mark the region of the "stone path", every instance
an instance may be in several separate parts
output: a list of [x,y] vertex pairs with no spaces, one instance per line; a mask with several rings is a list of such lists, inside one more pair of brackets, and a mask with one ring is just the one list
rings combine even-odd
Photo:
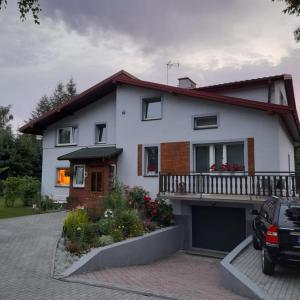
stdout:
[[261,258],[260,260],[261,251],[257,251],[253,249],[251,243],[242,253],[238,255],[236,259],[233,261],[233,265],[273,298],[277,300],[300,300],[300,267],[295,268],[287,267],[276,266],[276,270],[274,276],[268,276],[263,274],[261,268]]
[[139,294],[111,289],[95,287],[77,283],[72,283],[55,280],[50,277],[50,272],[55,244],[60,232],[65,213],[55,213],[51,214],[46,214],[0,220],[0,299],[7,300],[47,300],[52,299],[57,300],[78,299],[89,300],[94,299],[101,300],[99,299],[142,300],[157,299],[159,298],[143,296]]
[[70,276],[69,280],[104,286],[108,285],[137,291],[153,293],[157,295],[165,296],[178,299],[205,299],[209,300],[224,299],[245,299],[223,288],[219,284],[219,259],[206,258],[179,253],[170,257],[148,265],[114,268],[100,271]]

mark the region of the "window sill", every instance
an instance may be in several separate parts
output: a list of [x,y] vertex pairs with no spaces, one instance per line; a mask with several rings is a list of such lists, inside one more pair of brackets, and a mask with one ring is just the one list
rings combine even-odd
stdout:
[[156,118],[143,119],[140,121],[149,121],[162,120],[162,117],[160,117]]
[[86,187],[84,186],[74,186],[73,184],[72,188],[77,189],[82,189]]
[[103,144],[107,144],[107,142],[105,141],[101,142],[96,142],[94,143],[98,145],[101,144],[99,145]]
[[71,144],[57,144],[54,146],[59,147],[68,147],[77,146],[77,143],[73,143]]
[[55,187],[60,188],[68,188],[71,186],[69,185],[55,185]]
[[148,174],[150,175],[145,174],[144,177],[158,177],[158,174],[154,175]]
[[219,127],[216,125],[212,125],[214,126],[208,126],[198,127],[194,127],[194,130],[198,130],[209,129],[216,129]]

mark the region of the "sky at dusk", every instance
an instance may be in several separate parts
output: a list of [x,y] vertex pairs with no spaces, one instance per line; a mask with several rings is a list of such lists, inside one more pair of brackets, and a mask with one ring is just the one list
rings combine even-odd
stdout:
[[250,1],[234,0],[218,1],[180,0],[84,0],[41,0],[40,25],[34,24],[30,17],[24,22],[20,21],[15,0],[9,0],[7,9],[0,11],[0,105],[12,105],[15,128],[22,125],[40,98],[45,94],[51,94],[59,81],[67,82],[71,76],[77,84],[78,93],[118,71],[122,68],[143,80],[166,83],[166,65],[167,61],[179,62],[181,66],[170,69],[168,83],[176,85],[179,77],[188,76],[200,86],[287,73],[293,76],[297,105],[300,110],[300,43],[296,43],[293,37],[293,31],[300,23],[300,18],[282,14],[283,4],[266,0],[254,0]]

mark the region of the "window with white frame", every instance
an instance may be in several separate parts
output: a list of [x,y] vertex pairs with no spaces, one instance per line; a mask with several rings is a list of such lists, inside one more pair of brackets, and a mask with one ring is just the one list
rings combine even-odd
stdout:
[[85,185],[85,166],[83,165],[74,165],[73,183],[73,187],[84,187]]
[[160,97],[156,97],[154,98],[144,98],[142,101],[142,120],[152,120],[161,119],[162,117],[162,102]]
[[68,187],[70,184],[70,168],[57,168],[56,171],[56,185],[59,186],[63,186]]
[[217,128],[218,126],[218,116],[216,115],[208,115],[206,116],[194,116],[194,128],[195,130],[200,129]]
[[196,172],[224,171],[244,171],[244,142],[235,142],[233,143],[223,143],[200,145],[195,145],[195,164]]
[[106,143],[107,141],[107,127],[105,123],[101,123],[103,124],[96,124],[96,143]]
[[157,176],[158,174],[158,146],[150,146],[144,148],[144,157],[145,161],[144,166],[144,172],[145,176]]
[[75,145],[76,143],[76,138],[77,128],[75,127],[65,127],[63,128],[58,128],[57,131],[57,144],[58,146],[69,145]]

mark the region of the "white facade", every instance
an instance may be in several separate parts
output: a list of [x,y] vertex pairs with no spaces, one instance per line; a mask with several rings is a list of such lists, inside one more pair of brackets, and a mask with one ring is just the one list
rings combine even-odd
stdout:
[[[277,115],[270,115],[263,111],[224,104],[188,97],[161,93],[155,90],[134,87],[123,84],[117,87],[117,91],[103,98],[50,126],[44,131],[43,148],[42,194],[51,196],[55,199],[63,200],[68,194],[68,187],[56,187],[56,167],[69,167],[69,161],[58,161],[57,157],[83,147],[98,146],[95,142],[95,124],[100,123],[107,123],[107,144],[114,145],[118,148],[123,148],[123,152],[118,158],[117,170],[119,179],[122,183],[132,186],[137,185],[141,186],[150,192],[152,196],[158,194],[158,177],[151,177],[137,176],[137,145],[142,144],[143,146],[158,145],[162,142],[169,142],[190,141],[191,171],[194,171],[194,145],[201,144],[226,143],[234,141],[246,142],[247,138],[254,137],[255,145],[255,171],[285,171],[294,170],[294,152],[293,143]],[[162,118],[158,120],[142,121],[142,97],[162,97]],[[61,147],[56,147],[56,132],[58,128],[65,126],[76,126],[78,130],[77,146]],[[218,128],[198,130],[193,129],[193,115],[217,114],[219,118]],[[244,91],[235,92],[232,96],[256,100],[266,95],[265,90],[251,88]],[[244,159],[247,166],[247,147],[245,147]]]

